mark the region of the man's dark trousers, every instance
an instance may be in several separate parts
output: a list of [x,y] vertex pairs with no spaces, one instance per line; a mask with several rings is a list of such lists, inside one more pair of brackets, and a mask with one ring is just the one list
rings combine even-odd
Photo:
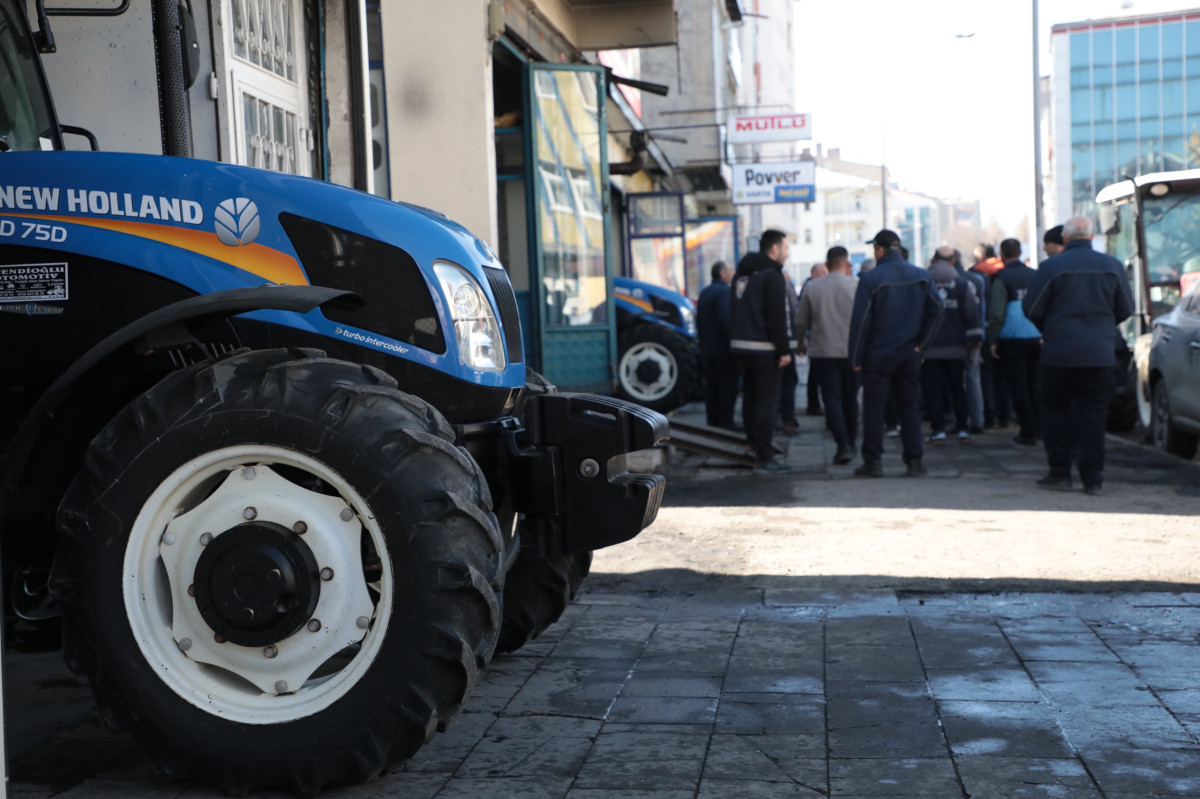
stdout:
[[772,429],[782,378],[782,370],[778,367],[779,355],[772,353],[761,355],[739,355],[738,360],[743,380],[743,418],[747,439],[759,463],[765,463],[773,459],[772,438]]
[[705,397],[707,425],[729,427],[733,425],[733,414],[738,392],[738,369],[736,360],[733,356],[705,359]]
[[954,415],[956,431],[967,431],[969,427],[964,379],[964,359],[931,359],[924,362],[922,372],[923,393],[932,433],[945,432],[945,394],[949,390]]
[[794,356],[791,363],[780,370],[781,376],[781,383],[779,399],[779,411],[780,421],[784,424],[797,424],[795,395],[798,384],[798,373]]
[[839,448],[853,449],[857,441],[858,413],[856,373],[851,369],[848,358],[810,358],[809,383],[818,386],[825,409],[826,424]]
[[1041,370],[1041,396],[1043,404],[1044,443],[1051,476],[1066,478],[1071,476],[1071,453],[1073,444],[1076,450],[1078,470],[1085,487],[1102,486],[1105,455],[1105,425],[1112,384],[1113,367],[1054,367],[1042,365]]
[[1041,348],[1040,339],[1003,339],[998,342],[997,349],[1000,359],[1000,363],[1020,428],[1020,435],[1027,439],[1041,436],[1038,390],[1039,379],[1038,372]]
[[923,451],[920,406],[920,354],[915,351],[891,372],[862,371],[863,401],[863,434],[862,455],[864,462],[879,462],[883,454],[884,411],[890,392],[895,394],[899,413],[904,462],[908,463],[923,458]]

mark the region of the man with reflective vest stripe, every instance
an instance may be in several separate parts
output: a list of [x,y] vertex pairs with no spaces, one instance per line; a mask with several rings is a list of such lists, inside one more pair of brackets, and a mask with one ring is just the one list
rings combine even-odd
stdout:
[[761,235],[759,252],[747,254],[740,262],[732,285],[730,350],[738,360],[743,380],[743,419],[748,441],[755,454],[757,470],[773,472],[787,472],[791,467],[775,456],[772,446],[773,421],[782,378],[781,370],[790,364],[797,345],[793,332],[786,284],[781,268],[788,254],[788,244],[785,233],[768,229]]
[[1038,404],[1038,372],[1041,348],[1041,333],[1025,316],[1022,303],[1036,275],[1035,271],[1020,261],[1021,243],[1009,237],[1001,242],[1000,251],[1005,266],[993,276],[987,324],[987,339],[992,356],[997,359],[1007,385],[1020,428],[1014,443],[1025,446],[1035,446],[1041,436],[1040,415]]

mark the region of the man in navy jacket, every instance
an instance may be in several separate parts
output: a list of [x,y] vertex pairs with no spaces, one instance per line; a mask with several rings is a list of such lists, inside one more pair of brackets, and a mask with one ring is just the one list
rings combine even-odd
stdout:
[[708,425],[729,428],[734,426],[733,414],[738,392],[738,376],[736,362],[730,352],[730,286],[734,273],[734,268],[724,261],[717,261],[711,268],[712,283],[699,294],[696,315],[700,352],[704,361],[705,381],[705,405]]
[[884,410],[890,392],[895,391],[900,418],[904,460],[907,466],[906,476],[924,476],[920,404],[921,352],[935,333],[940,321],[942,306],[928,271],[907,262],[901,254],[899,237],[894,231],[883,229],[870,241],[874,246],[876,266],[860,279],[856,292],[850,327],[850,360],[853,370],[861,372],[863,391],[863,464],[854,472],[858,477],[882,477]]
[[1084,217],[1072,217],[1063,225],[1064,250],[1041,264],[1022,304],[1026,316],[1042,332],[1041,374],[1045,448],[1050,471],[1037,485],[1053,489],[1071,488],[1071,446],[1077,448],[1077,467],[1087,495],[1101,494],[1105,453],[1105,421],[1112,388],[1112,375],[1115,362],[1114,327],[1132,315],[1134,307],[1128,278],[1119,260],[1091,249],[1092,221]]

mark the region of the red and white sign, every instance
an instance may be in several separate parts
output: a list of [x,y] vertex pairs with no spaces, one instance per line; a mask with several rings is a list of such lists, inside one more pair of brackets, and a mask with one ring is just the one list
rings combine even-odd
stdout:
[[746,116],[738,116],[731,118],[727,124],[728,141],[733,144],[755,143],[759,142],[804,140],[812,138],[811,123],[811,115],[806,113]]

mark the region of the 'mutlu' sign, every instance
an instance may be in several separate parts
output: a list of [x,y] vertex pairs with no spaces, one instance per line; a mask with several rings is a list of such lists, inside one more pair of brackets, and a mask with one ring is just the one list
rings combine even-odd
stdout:
[[812,138],[811,125],[811,115],[804,113],[732,117],[727,124],[728,142],[735,144],[776,141],[792,141]]

